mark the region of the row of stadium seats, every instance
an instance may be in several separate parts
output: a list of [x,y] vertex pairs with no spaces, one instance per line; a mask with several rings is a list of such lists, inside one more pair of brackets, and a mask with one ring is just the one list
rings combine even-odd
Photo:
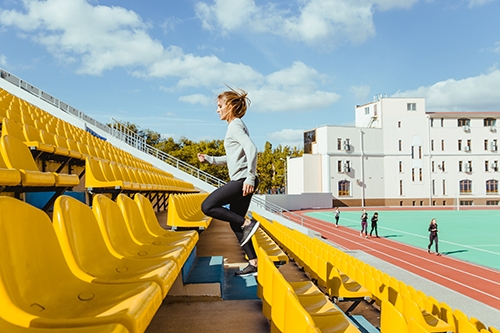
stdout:
[[168,200],[167,225],[174,229],[186,227],[193,228],[197,228],[201,230],[208,228],[213,218],[204,215],[200,208],[202,203],[208,195],[208,193],[186,194],[179,193],[177,194],[170,194]]
[[361,332],[336,305],[332,303],[316,285],[310,281],[292,282],[287,281],[263,248],[259,246],[258,251],[259,268],[258,281],[258,285],[261,290],[260,294],[263,304],[263,313],[271,322],[271,332],[282,332],[284,333],[307,332],[357,333]]
[[[80,180],[85,174],[85,186],[89,193],[112,193],[113,200],[120,193],[133,193],[140,192],[155,200],[155,207],[166,207],[169,192],[198,192],[191,183],[174,178],[172,174],[164,171],[126,152],[95,136],[48,113],[5,91],[0,89],[0,116],[4,115],[2,119],[2,145],[8,149],[12,146],[19,148],[19,154],[4,154],[3,161],[0,161],[0,190],[6,192],[14,192],[17,198],[21,192],[46,191],[56,191],[42,210],[49,210],[56,197],[75,186],[80,185]],[[28,149],[22,147],[18,142],[23,142]],[[11,163],[15,159],[18,163]]]
[[[381,333],[394,333],[417,332],[498,333],[499,331],[492,327],[488,328],[476,318],[468,318],[464,313],[457,309],[453,310],[445,302],[439,302],[433,297],[426,294],[340,250],[318,238],[313,238],[298,231],[289,228],[275,221],[270,221],[253,212],[253,217],[260,221],[262,226],[281,248],[301,266],[325,293],[338,301],[353,301],[352,306],[346,311],[348,315],[361,300],[370,298],[381,308]],[[260,276],[262,267],[262,262],[258,271]]]
[[97,332],[144,332],[176,278],[189,254],[194,251],[199,235],[194,231],[176,232],[163,229],[158,222],[151,204],[142,194],[136,194],[133,199],[122,194],[114,201],[103,195],[95,195],[92,208],[73,198],[62,195],[55,201],[52,220],[42,211],[20,200],[10,197],[0,197],[0,291],[0,332],[35,332],[61,331],[74,333]]

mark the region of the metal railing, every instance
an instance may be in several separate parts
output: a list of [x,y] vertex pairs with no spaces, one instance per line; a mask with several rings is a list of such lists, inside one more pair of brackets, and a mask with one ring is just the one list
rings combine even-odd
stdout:
[[[130,130],[127,126],[112,118],[113,123],[109,125],[103,124],[75,108],[57,99],[51,95],[6,71],[0,68],[0,77],[10,83],[24,90],[67,113],[79,118],[86,123],[94,126],[125,143],[174,167],[188,174],[217,188],[225,184],[225,182],[212,175],[193,166],[158,149],[148,144],[145,138]],[[253,196],[252,202],[258,206],[266,210],[296,223],[303,225],[307,218],[291,212],[279,206],[257,196]]]

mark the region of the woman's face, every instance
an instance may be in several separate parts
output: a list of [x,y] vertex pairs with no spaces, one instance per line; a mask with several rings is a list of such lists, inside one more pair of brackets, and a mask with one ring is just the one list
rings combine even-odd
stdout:
[[219,114],[220,120],[230,121],[232,119],[230,110],[228,108],[224,98],[219,98],[217,102],[217,113]]

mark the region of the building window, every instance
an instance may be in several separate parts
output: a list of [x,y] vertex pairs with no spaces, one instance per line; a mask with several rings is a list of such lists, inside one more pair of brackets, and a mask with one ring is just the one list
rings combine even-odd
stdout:
[[444,140],[445,139],[441,140],[441,150],[444,151],[445,149],[445,144]]
[[441,127],[444,127],[444,118],[442,118],[441,117],[440,122]]
[[471,173],[473,170],[472,165],[472,161],[468,161],[468,162],[465,167],[465,172]]
[[310,131],[304,132],[304,153],[308,154],[312,153],[312,144],[315,143],[316,143],[316,130],[312,130]]
[[403,165],[402,161],[399,161],[399,172],[402,173],[403,171]]
[[430,120],[430,127],[433,127],[434,121],[434,120],[432,117]]
[[460,206],[471,206],[473,205],[473,201],[471,200],[460,200]]
[[471,151],[472,143],[471,145],[471,141],[469,138],[467,141],[466,151]]
[[435,172],[435,165],[434,161],[431,161],[431,172]]
[[458,141],[458,151],[461,151],[462,149],[462,141],[460,138]]
[[342,140],[343,139],[339,138],[337,140],[337,150],[342,150]]
[[341,196],[350,196],[350,181],[346,180],[342,180],[338,182],[338,195]]
[[441,171],[445,172],[445,161],[442,161],[441,164]]
[[465,180],[460,180],[459,185],[461,194],[468,194],[472,193],[472,181],[467,179]]
[[366,115],[370,114],[370,110],[369,107],[366,107],[364,108],[365,114]]
[[486,203],[486,205],[499,205],[500,201],[498,200],[487,200]]
[[423,147],[419,146],[419,159],[422,159],[422,148]]
[[423,175],[422,168],[419,168],[419,180],[421,183],[423,179]]
[[492,118],[485,118],[483,121],[484,127],[494,127],[496,124],[496,119]]
[[470,119],[466,118],[459,118],[457,121],[458,127],[469,126],[470,126]]
[[492,168],[492,171],[496,171],[494,172],[498,171],[498,161],[493,161],[491,168]]
[[485,161],[485,172],[488,172],[489,170],[489,161]]
[[414,146],[412,146],[411,149],[411,158],[414,159]]
[[458,163],[458,171],[461,172],[463,171],[463,163],[464,162],[460,161]]
[[[446,180],[443,179],[442,184],[442,191],[443,195],[446,195]],[[444,202],[443,205],[445,205]]]
[[339,160],[337,162],[337,170],[340,174],[342,171],[342,162],[343,161]]
[[412,168],[412,180],[414,183],[415,179],[415,168]]
[[407,111],[416,111],[416,103],[407,103]]
[[434,178],[432,181],[432,195],[435,195],[436,193],[436,184]]
[[497,194],[498,192],[498,180],[492,179],[486,181],[486,193],[489,194]]
[[434,140],[431,140],[431,151],[434,151]]
[[403,194],[403,180],[400,180],[399,183],[399,195],[402,196]]
[[485,139],[484,142],[484,150],[487,151],[488,149],[488,139]]
[[397,123],[398,128],[401,128],[401,121],[398,121],[398,125]]
[[398,143],[399,147],[399,151],[402,151],[402,140],[399,140]]

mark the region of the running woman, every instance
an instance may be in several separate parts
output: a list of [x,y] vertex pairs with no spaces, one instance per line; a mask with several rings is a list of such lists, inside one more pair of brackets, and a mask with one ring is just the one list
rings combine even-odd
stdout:
[[[198,161],[218,165],[227,164],[229,172],[230,181],[212,192],[202,203],[202,210],[206,215],[229,223],[249,261],[248,265],[235,274],[240,276],[257,274],[257,255],[251,240],[252,235],[256,232],[259,226],[259,222],[245,217],[253,194],[259,183],[256,175],[257,155],[257,148],[250,138],[248,129],[241,119],[245,114],[250,102],[245,91],[241,90],[237,91],[232,89],[221,93],[217,100],[217,112],[221,120],[226,121],[228,125],[224,141],[226,156],[214,156],[198,153]],[[228,204],[230,209],[224,208]]]
[[439,257],[441,255],[438,250],[438,232],[439,232],[437,223],[435,218],[433,218],[430,223],[428,230],[430,234],[429,235],[429,240],[430,242],[428,246],[428,253],[431,253],[431,247],[434,241],[435,243],[435,247],[436,253]]

